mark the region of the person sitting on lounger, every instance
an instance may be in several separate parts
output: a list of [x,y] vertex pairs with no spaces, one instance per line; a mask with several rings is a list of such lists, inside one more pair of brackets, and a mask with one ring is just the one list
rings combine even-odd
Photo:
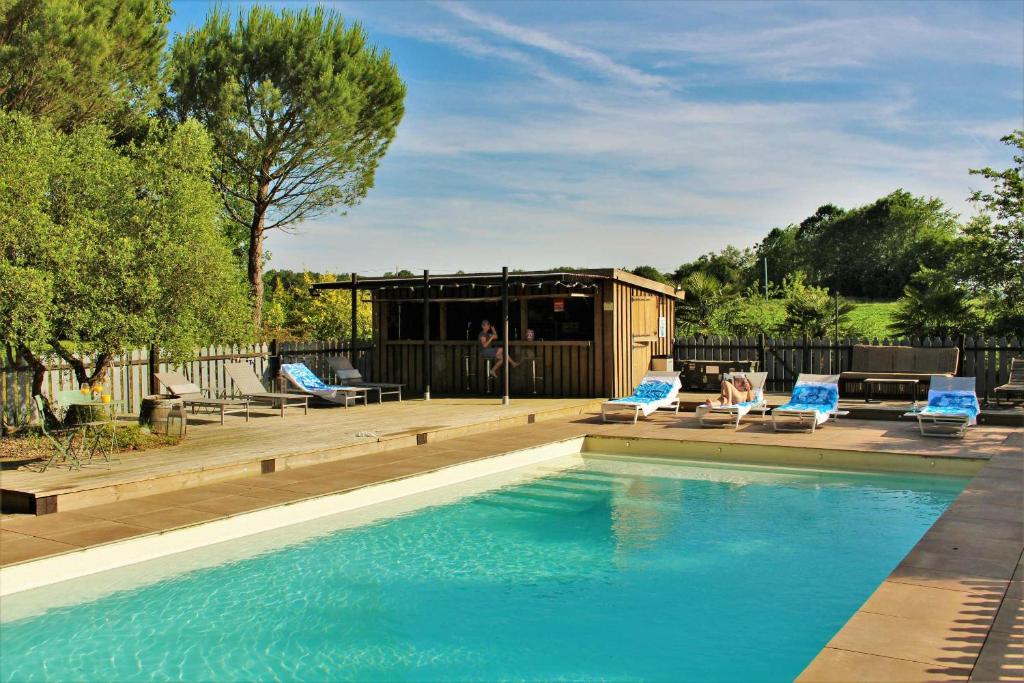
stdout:
[[708,400],[705,404],[710,407],[719,407],[729,405],[736,405],[745,402],[755,400],[755,392],[751,383],[744,375],[734,376],[733,380],[727,379],[722,381],[721,386],[721,392],[719,396]]
[[[499,339],[495,329],[488,320],[483,320],[481,324],[481,330],[478,339],[482,347],[482,354],[484,358],[495,361],[490,371],[491,376],[496,377],[504,361],[503,354],[503,350],[500,345],[494,344]],[[509,355],[508,360],[511,367],[518,367],[519,364]]]

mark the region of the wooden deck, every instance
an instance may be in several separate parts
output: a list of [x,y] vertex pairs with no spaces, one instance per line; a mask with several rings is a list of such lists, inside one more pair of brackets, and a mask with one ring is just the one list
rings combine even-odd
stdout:
[[119,463],[95,463],[76,471],[54,466],[41,474],[26,467],[0,472],[0,486],[4,512],[34,512],[41,514],[70,510],[189,487],[405,447],[547,419],[577,415],[595,408],[594,399],[515,399],[509,407],[500,406],[500,399],[438,399],[392,402],[347,408],[311,406],[308,416],[299,409],[289,409],[284,419],[274,412],[253,410],[248,424],[241,416],[229,416],[223,427],[214,415],[191,415],[187,438],[180,445],[134,454],[123,454]]

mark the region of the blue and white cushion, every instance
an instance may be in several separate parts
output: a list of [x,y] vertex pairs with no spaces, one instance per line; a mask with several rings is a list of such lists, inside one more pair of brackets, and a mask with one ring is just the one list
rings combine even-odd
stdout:
[[928,396],[928,405],[921,411],[921,415],[946,416],[967,416],[969,425],[977,424],[977,417],[980,411],[980,406],[976,394],[969,391],[950,391],[930,390]]
[[350,389],[351,387],[336,385],[327,385],[318,377],[303,363],[296,363],[292,364],[282,364],[282,371],[286,374],[301,388],[310,393],[327,392],[332,392]]
[[671,394],[674,388],[672,384],[658,380],[645,380],[638,385],[633,395],[612,400],[613,403],[648,403],[660,401],[667,399]]
[[829,383],[811,382],[799,382],[793,389],[790,399],[786,404],[775,409],[777,412],[792,411],[806,412],[815,411],[818,424],[825,422],[831,413],[837,409],[839,398],[838,385]]

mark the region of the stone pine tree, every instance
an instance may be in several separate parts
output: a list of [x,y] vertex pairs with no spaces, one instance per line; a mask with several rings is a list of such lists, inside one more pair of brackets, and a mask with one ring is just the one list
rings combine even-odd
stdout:
[[258,325],[262,318],[264,241],[267,230],[292,228],[299,222],[337,207],[356,205],[373,185],[375,171],[394,136],[404,112],[405,87],[388,52],[370,46],[360,25],[346,25],[340,16],[323,8],[275,11],[257,5],[233,20],[228,12],[214,8],[203,26],[175,39],[170,56],[170,111],[180,119],[194,117],[205,125],[213,137],[218,160],[213,176],[230,220],[233,240],[247,251],[249,280],[254,300],[254,318]]

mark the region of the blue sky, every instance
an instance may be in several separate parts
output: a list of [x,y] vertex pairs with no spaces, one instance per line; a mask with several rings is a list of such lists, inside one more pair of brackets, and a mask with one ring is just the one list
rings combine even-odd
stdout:
[[[666,270],[725,245],[751,246],[773,226],[798,222],[826,202],[849,206],[866,203],[897,188],[940,198],[965,216],[973,211],[963,200],[979,181],[967,175],[968,167],[1009,164],[1010,154],[997,139],[1024,124],[1024,2],[817,3],[581,2],[380,2],[324,2],[347,19],[361,22],[375,44],[390,50],[408,87],[406,115],[367,199],[343,215],[325,215],[268,238],[272,267],[373,274],[398,267],[437,272],[574,265],[595,267],[649,264]],[[173,34],[201,24],[211,3],[174,1]],[[248,3],[225,3],[234,11]]]

